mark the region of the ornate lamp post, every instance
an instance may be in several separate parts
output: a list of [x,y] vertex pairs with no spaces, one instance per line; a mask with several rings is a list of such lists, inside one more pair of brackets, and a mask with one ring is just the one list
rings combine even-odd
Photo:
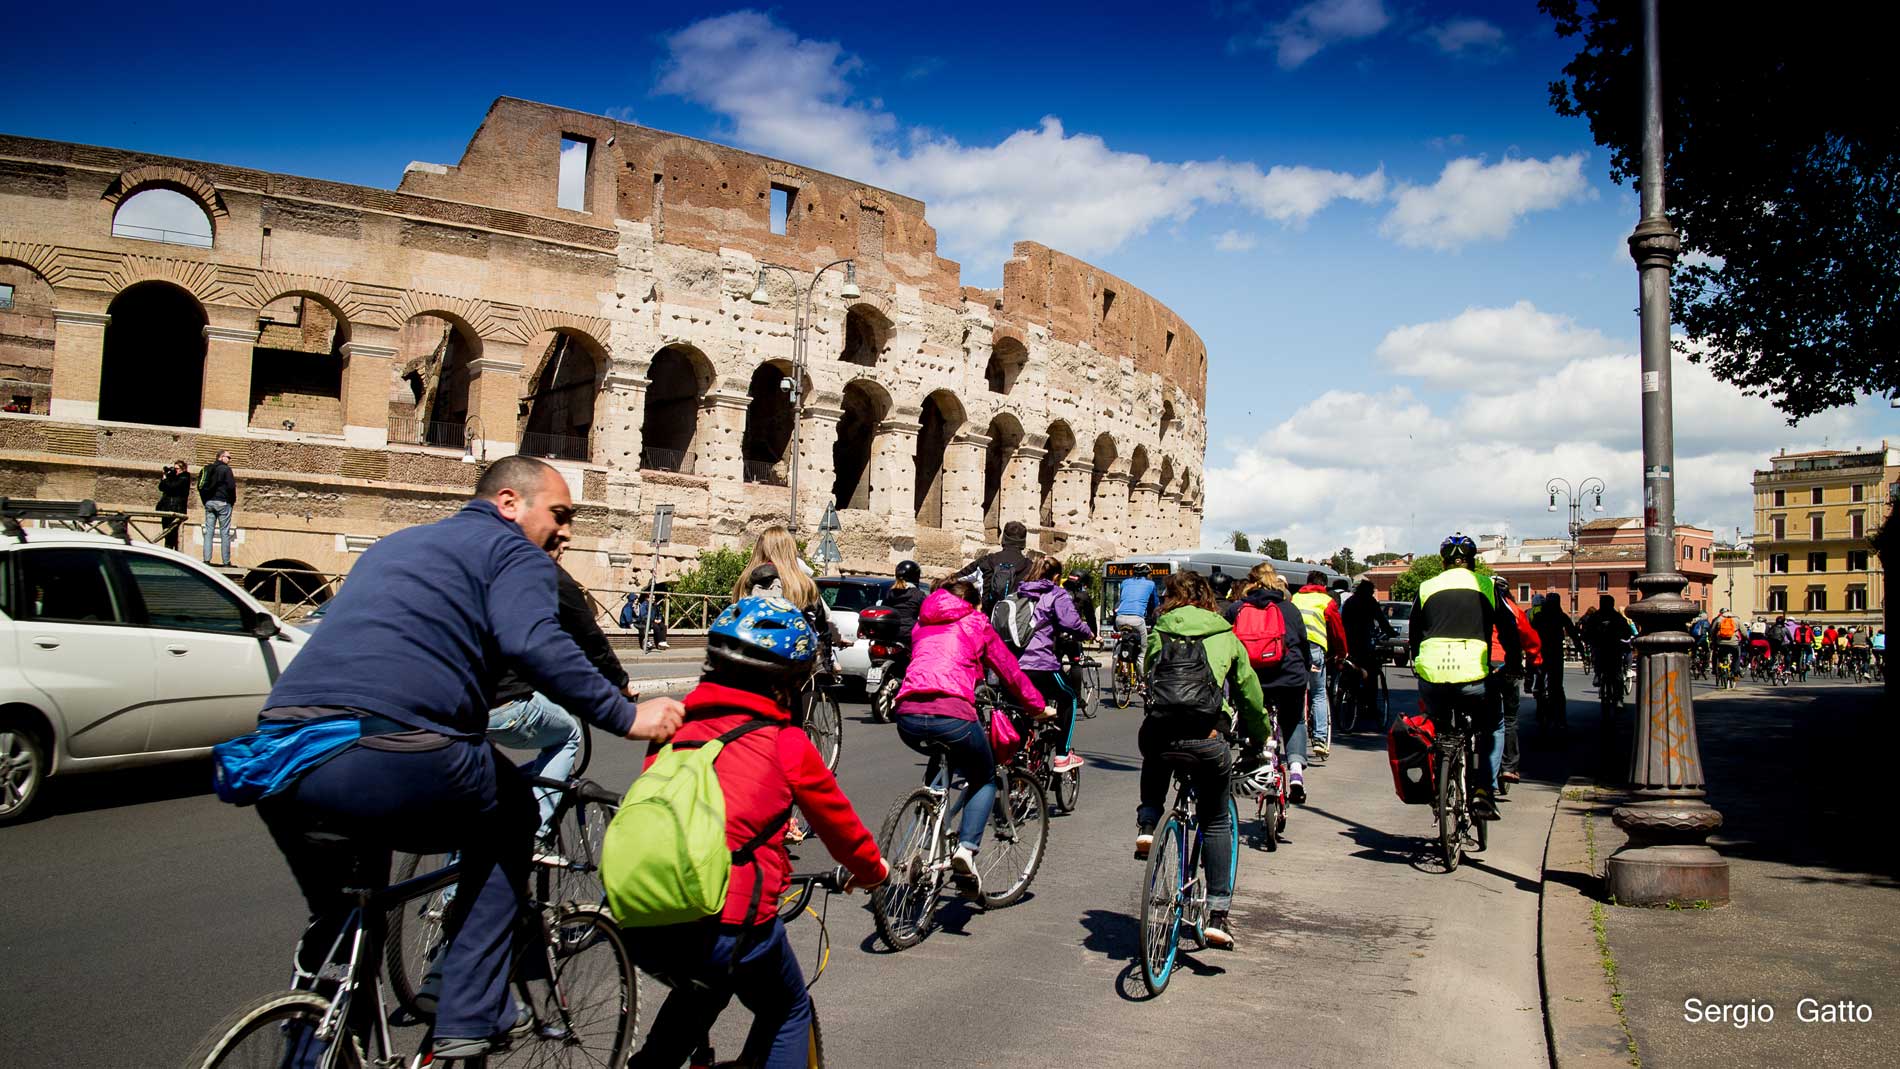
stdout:
[[1607,887],[1619,904],[1648,905],[1700,901],[1724,905],[1729,899],[1728,864],[1704,840],[1723,820],[1707,803],[1694,719],[1689,668],[1692,640],[1683,628],[1696,611],[1681,595],[1688,579],[1677,571],[1674,532],[1670,316],[1670,278],[1681,244],[1664,211],[1662,111],[1658,0],[1643,0],[1644,121],[1641,187],[1642,218],[1628,241],[1639,271],[1645,516],[1645,573],[1635,580],[1643,598],[1629,609],[1638,627],[1638,699],[1629,778],[1635,801],[1614,811],[1613,821],[1629,835],[1629,842],[1607,861]]
[[[781,382],[781,389],[787,393],[793,416],[792,450],[789,480],[790,500],[788,515],[790,530],[795,533],[799,530],[798,485],[802,437],[801,405],[803,398],[802,387],[807,366],[806,351],[811,311],[816,284],[825,272],[840,265],[845,266],[845,280],[840,292],[842,298],[852,300],[862,296],[855,279],[855,262],[846,257],[826,265],[813,274],[802,303],[795,307],[794,338],[794,364],[792,374]],[[750,299],[756,305],[770,304],[770,297],[764,285],[765,272],[770,269],[782,272],[796,284],[798,277],[789,269],[778,265],[761,263]]]
[[1568,533],[1569,537],[1568,555],[1570,560],[1569,611],[1574,614],[1578,609],[1577,555],[1581,525],[1582,496],[1594,495],[1593,510],[1603,512],[1602,497],[1606,487],[1600,478],[1592,476],[1583,480],[1573,489],[1568,481],[1555,476],[1547,483],[1546,490],[1550,500],[1547,511],[1555,512],[1557,507],[1556,498],[1560,492],[1566,497],[1569,511]]

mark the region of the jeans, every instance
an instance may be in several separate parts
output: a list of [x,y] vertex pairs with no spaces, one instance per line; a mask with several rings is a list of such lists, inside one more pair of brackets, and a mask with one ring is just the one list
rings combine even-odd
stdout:
[[1306,722],[1309,705],[1308,687],[1306,690],[1293,689],[1278,697],[1281,691],[1263,691],[1263,695],[1271,702],[1275,703],[1277,726],[1283,741],[1283,751],[1289,764],[1310,764],[1310,738]]
[[1519,769],[1520,752],[1518,729],[1518,714],[1522,696],[1520,683],[1515,679],[1506,676],[1495,670],[1489,681],[1496,695],[1501,714],[1502,752],[1501,772],[1517,773]]
[[[288,790],[257,805],[305,898],[313,919],[335,928],[351,902],[341,890],[353,882],[347,854],[308,843],[302,833],[313,828],[343,834],[355,847],[429,854],[460,850],[462,875],[443,927],[447,935],[436,1035],[448,1038],[485,1038],[505,1032],[515,1021],[507,990],[513,941],[529,868],[535,806],[519,771],[486,743],[455,740],[436,750],[397,753],[355,745],[313,769]],[[306,937],[303,946],[327,950],[331,936]]]
[[1159,719],[1145,719],[1138,732],[1138,746],[1143,758],[1139,784],[1140,798],[1136,824],[1143,834],[1151,833],[1161,820],[1175,768],[1185,771],[1193,788],[1197,815],[1203,839],[1202,856],[1207,879],[1209,911],[1226,911],[1231,907],[1235,862],[1235,831],[1230,793],[1232,754],[1223,737],[1176,739],[1179,730]]
[[1030,670],[1025,673],[1045,701],[1054,706],[1063,729],[1056,756],[1065,756],[1071,751],[1076,709],[1076,696],[1071,679],[1065,672]]
[[[508,748],[539,751],[535,757],[521,766],[529,775],[554,780],[567,780],[582,744],[582,730],[578,721],[561,707],[538,691],[525,698],[510,702],[490,711],[487,735],[492,742]],[[550,832],[559,793],[549,788],[534,788],[540,814],[539,836],[546,837]]]
[[980,849],[985,828],[992,812],[998,791],[995,779],[996,764],[983,722],[975,720],[967,721],[947,716],[903,714],[901,706],[895,719],[900,740],[913,750],[930,756],[933,777],[939,755],[928,745],[939,744],[948,750],[951,772],[968,781],[960,800],[959,845],[974,851]]
[[205,518],[203,529],[203,562],[208,564],[212,562],[213,543],[222,535],[222,565],[229,567],[231,562],[233,504],[229,502],[212,500],[204,502]]
[[1504,733],[1499,706],[1485,680],[1463,683],[1436,683],[1419,679],[1418,690],[1436,730],[1443,733],[1452,726],[1455,712],[1465,712],[1477,737],[1478,767],[1475,771],[1475,785],[1487,788],[1495,796],[1497,785],[1497,775],[1504,746]]
[[1325,653],[1309,643],[1309,650],[1315,660],[1316,667],[1311,670],[1307,694],[1309,706],[1313,719],[1313,734],[1315,743],[1330,746],[1330,708],[1326,685]]
[[627,1064],[629,1069],[674,1069],[685,1064],[734,996],[754,1015],[741,1061],[761,1069],[801,1069],[806,1065],[813,1012],[801,970],[781,920],[774,918],[770,924],[749,928],[706,921],[642,929],[626,940],[628,949],[639,968],[663,979],[671,989],[658,1011],[644,1044]]

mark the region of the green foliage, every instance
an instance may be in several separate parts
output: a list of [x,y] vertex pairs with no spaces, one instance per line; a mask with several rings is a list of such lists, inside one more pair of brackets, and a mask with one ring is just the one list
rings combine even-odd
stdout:
[[[1393,581],[1391,600],[1416,602],[1420,585],[1443,571],[1444,567],[1441,558],[1434,554],[1418,556],[1403,574]],[[1489,579],[1495,573],[1484,560],[1479,560],[1473,570],[1481,579]]]
[[1263,537],[1258,540],[1254,551],[1262,555],[1278,560],[1284,560],[1288,559],[1289,550],[1285,539]]
[[1356,559],[1351,547],[1343,547],[1325,561],[1327,566],[1349,577],[1354,576],[1366,570],[1367,564]]
[[[1900,129],[1892,120],[1886,34],[1853,32],[1826,18],[1785,17],[1768,30],[1760,19],[1722,17],[1705,5],[1663,4],[1660,26],[1666,206],[1682,240],[1684,258],[1672,285],[1672,317],[1688,338],[1678,348],[1745,392],[1766,397],[1792,421],[1872,393],[1900,390],[1900,196]],[[1639,180],[1643,129],[1641,17],[1639,4],[1540,0],[1560,36],[1581,36],[1579,50],[1549,91],[1558,114],[1587,117],[1595,141],[1609,149],[1609,175],[1618,182]]]
[[1234,550],[1240,552],[1252,552],[1251,544],[1247,535],[1240,531],[1233,531],[1230,536],[1231,545]]
[[1099,609],[1104,600],[1102,560],[1092,558],[1071,557],[1064,560],[1064,575],[1074,574],[1082,576],[1085,585]]
[[671,590],[678,593],[729,596],[750,559],[750,551],[732,547],[701,551],[694,569],[682,575],[671,584]]
[[1387,551],[1370,554],[1364,559],[1367,566],[1378,566],[1398,562],[1404,555],[1400,553]]

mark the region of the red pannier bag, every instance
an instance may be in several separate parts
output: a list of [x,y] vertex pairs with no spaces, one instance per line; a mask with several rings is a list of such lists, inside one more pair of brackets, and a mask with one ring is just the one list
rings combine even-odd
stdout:
[[1420,713],[1399,718],[1388,733],[1387,748],[1396,792],[1400,801],[1409,804],[1432,804],[1435,800],[1435,728],[1428,716]]

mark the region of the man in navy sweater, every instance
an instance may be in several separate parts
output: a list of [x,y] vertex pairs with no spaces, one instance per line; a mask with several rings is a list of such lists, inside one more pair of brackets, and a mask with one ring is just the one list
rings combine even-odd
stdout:
[[[258,807],[316,918],[338,914],[347,875],[331,853],[312,849],[302,834],[311,828],[338,833],[369,847],[421,853],[460,851],[463,872],[450,914],[434,1050],[438,1056],[467,1058],[500,1048],[527,1017],[509,998],[510,936],[525,885],[538,811],[524,778],[484,738],[497,679],[512,666],[563,707],[618,737],[651,740],[668,739],[681,721],[684,707],[670,698],[634,704],[596,669],[557,620],[557,568],[548,551],[566,541],[575,509],[566,482],[553,467],[515,455],[494,463],[480,478],[475,498],[449,519],[391,534],[365,552],[310,641],[282,674],[265,705],[264,719],[302,719],[353,713],[362,717],[364,738]],[[320,955],[330,940],[305,939]]]

